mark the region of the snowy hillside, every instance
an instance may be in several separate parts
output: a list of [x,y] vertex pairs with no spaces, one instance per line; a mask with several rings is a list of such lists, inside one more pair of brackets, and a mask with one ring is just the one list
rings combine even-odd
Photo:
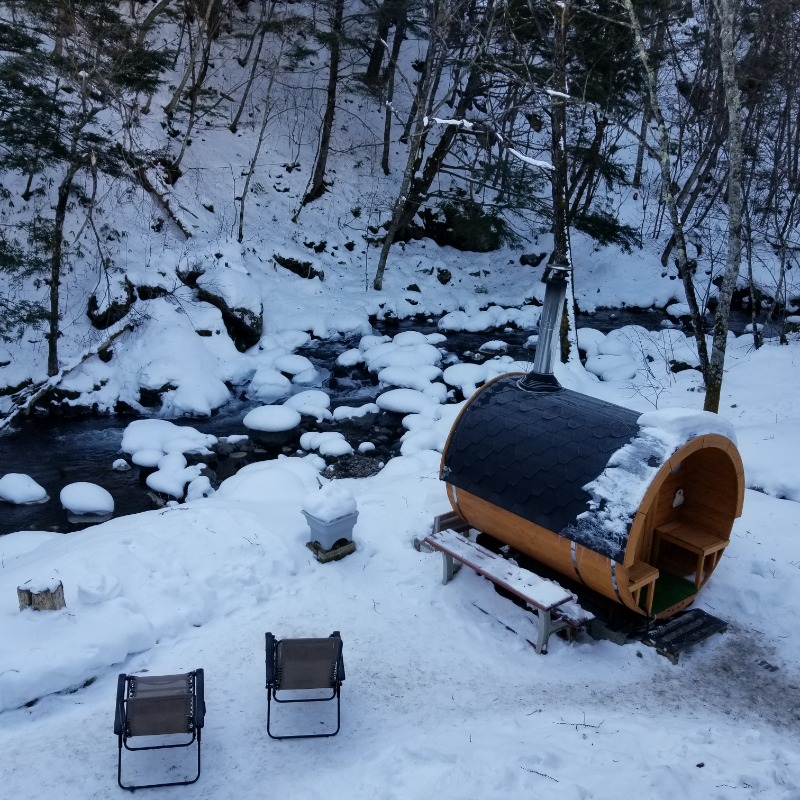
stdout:
[[[512,334],[534,353],[544,290],[540,265],[551,253],[549,182],[533,166],[507,173],[533,194],[530,205],[500,211],[517,238],[487,252],[465,251],[421,237],[391,246],[382,290],[372,288],[384,230],[395,208],[412,138],[402,136],[427,53],[426,4],[409,4],[411,25],[389,24],[389,49],[400,29],[387,176],[382,166],[387,84],[375,95],[364,83],[383,3],[344,4],[345,42],[323,195],[305,205],[323,127],[336,3],[198,3],[121,3],[113,7],[147,28],[145,41],[167,58],[152,96],[140,87],[130,118],[79,73],[59,98],[77,114],[83,100],[103,105],[92,122],[137,155],[118,176],[82,166],[68,195],[60,291],[59,371],[39,404],[130,415],[108,468],[140,470],[142,490],[157,493],[164,507],[63,534],[32,527],[0,536],[0,778],[8,797],[59,795],[69,800],[116,796],[117,744],[113,726],[117,674],[173,674],[204,668],[206,709],[202,777],[189,788],[152,790],[153,797],[326,800],[512,798],[610,800],[625,792],[643,798],[796,800],[800,795],[800,645],[793,626],[800,613],[800,486],[796,269],[783,272],[771,232],[757,230],[750,264],[764,303],[783,291],[785,344],[730,333],[719,417],[744,461],[746,493],[728,548],[694,605],[726,621],[728,629],[670,661],[634,636],[620,644],[580,632],[574,642],[554,636],[544,657],[529,646],[538,622],[467,568],[443,587],[441,557],[413,545],[450,506],[439,471],[442,452],[464,398],[494,376],[531,367],[506,353]],[[575,333],[581,351],[554,370],[563,387],[636,411],[702,409],[704,394],[696,342],[685,326],[683,283],[662,255],[669,238],[654,159],[645,159],[641,184],[598,178],[590,206],[641,232],[641,249],[571,229],[574,297],[579,310],[642,308],[640,322],[605,333],[583,322]],[[266,736],[265,631],[280,637],[324,636],[341,631],[345,666],[341,731],[332,739],[273,741]],[[53,221],[65,162],[34,169],[3,161],[0,219],[5,237],[33,246],[31,222]],[[690,240],[702,304],[715,296],[724,243],[723,157],[703,153],[697,195],[716,198]],[[0,414],[9,415],[48,377],[46,328],[26,325],[0,345]],[[300,425],[310,426],[293,451],[213,483],[187,456]],[[69,511],[109,512],[109,494],[62,474],[48,490],[0,465],[1,504],[45,503]],[[308,509],[327,510],[319,487],[334,489],[337,510],[356,508],[355,553],[321,564],[309,548]],[[383,414],[403,432],[394,454],[365,478],[329,478],[338,457],[375,452],[367,421],[357,442],[340,434],[349,419],[379,420]],[[462,168],[507,159],[507,149],[459,138],[424,207],[433,210],[471,184]],[[530,160],[549,158],[548,95],[536,89],[509,134]],[[22,275],[0,258],[3,311],[10,320],[26,301],[48,305],[48,266]],[[176,749],[161,755],[126,753],[125,772],[146,781],[189,774],[194,754]],[[447,55],[432,103],[445,119],[466,91],[470,48]],[[602,140],[619,166],[635,167],[643,90],[627,88],[628,124]],[[368,401],[333,404],[329,375],[338,367],[363,369],[375,394]],[[32,45],[16,39],[29,3],[0,3],[3,64]],[[66,607],[57,611],[19,610],[17,588],[50,586],[63,583]],[[233,398],[247,409],[247,424],[224,442],[203,428]],[[586,152],[598,120],[593,105],[571,111],[574,152]],[[489,37],[459,3],[451,3],[470,43],[513,44],[500,27]],[[778,87],[783,61],[757,49],[779,39],[747,35],[744,63],[770,64]],[[179,84],[207,43],[207,66],[195,109]],[[691,144],[700,124],[675,155],[675,178],[691,195]],[[299,351],[324,339],[343,345],[321,370]],[[679,6],[671,29],[682,48],[695,41],[696,20]],[[448,341],[466,331],[483,338],[476,359],[459,359]],[[427,331],[376,332],[374,322],[424,319]],[[488,118],[498,99],[475,96],[469,114]],[[43,23],[41,52],[55,53],[60,43]],[[430,157],[446,126],[432,126],[423,156]],[[17,418],[22,440],[36,435],[36,423]],[[498,184],[475,194],[492,209]],[[795,229],[789,225],[784,253],[792,265]],[[212,37],[211,15],[219,6],[227,11]],[[14,115],[0,102],[0,127]],[[679,103],[698,105],[688,88]],[[36,78],[53,89],[54,72]]]

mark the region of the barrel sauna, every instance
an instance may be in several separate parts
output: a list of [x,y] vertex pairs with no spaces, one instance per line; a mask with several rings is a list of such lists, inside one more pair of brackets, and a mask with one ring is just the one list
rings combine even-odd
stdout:
[[479,389],[467,401],[451,430],[443,452],[440,471],[454,512],[474,528],[641,615],[666,619],[689,605],[712,574],[729,540],[734,519],[741,515],[744,493],[744,470],[731,427],[715,414],[671,410],[643,414],[561,387],[552,375],[529,377],[517,374],[500,376]]

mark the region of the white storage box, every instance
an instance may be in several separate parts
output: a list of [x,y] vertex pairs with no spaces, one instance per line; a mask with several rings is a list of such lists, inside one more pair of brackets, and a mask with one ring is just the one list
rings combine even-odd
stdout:
[[339,540],[352,541],[352,532],[358,517],[358,510],[329,521],[323,520],[303,510],[311,531],[311,541],[317,543],[322,549],[331,550]]

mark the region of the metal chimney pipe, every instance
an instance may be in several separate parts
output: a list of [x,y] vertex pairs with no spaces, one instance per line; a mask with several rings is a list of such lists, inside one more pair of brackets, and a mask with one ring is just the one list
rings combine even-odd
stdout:
[[566,265],[550,264],[545,270],[542,281],[546,283],[545,296],[539,326],[539,333],[533,368],[532,372],[537,375],[552,375],[555,355],[555,345],[562,315],[570,267]]

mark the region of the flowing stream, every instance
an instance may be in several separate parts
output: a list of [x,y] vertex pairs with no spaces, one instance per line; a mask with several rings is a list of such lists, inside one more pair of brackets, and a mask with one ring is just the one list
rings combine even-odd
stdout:
[[[24,420],[0,437],[0,474],[21,473],[28,475],[47,490],[50,500],[38,505],[17,505],[0,502],[0,535],[16,530],[46,530],[68,532],[86,527],[86,523],[71,522],[59,501],[59,491],[67,484],[79,481],[98,483],[114,496],[116,517],[155,508],[158,500],[145,484],[143,471],[135,467],[127,471],[114,471],[111,464],[122,456],[120,446],[124,430],[133,418],[108,416],[83,416],[74,418],[36,417]],[[374,400],[380,389],[364,370],[344,371],[336,367],[336,358],[342,351],[357,345],[357,340],[314,341],[298,351],[314,363],[321,377],[321,388],[331,396],[332,405],[360,405]],[[447,339],[440,347],[446,351],[444,364],[476,360],[480,345],[492,340],[501,340],[508,344],[507,354],[516,360],[532,364],[534,350],[524,348],[530,331],[502,329],[477,333],[461,332],[446,333]],[[258,403],[235,399],[209,418],[173,420],[177,424],[185,424],[219,437],[246,433],[242,419]],[[656,312],[634,312],[625,309],[580,316],[578,324],[607,332],[626,325],[639,325],[651,330],[659,330],[664,315]],[[381,414],[379,430],[359,430],[359,421],[338,423],[333,428],[347,434],[349,425],[354,436],[368,441],[374,433],[385,443],[381,455],[391,455],[401,434],[400,415]],[[396,324],[381,324],[375,333],[391,335],[411,329],[426,333],[438,331],[436,322],[424,323],[404,321]],[[742,315],[731,328],[740,334],[749,320]],[[262,451],[260,458],[274,457],[279,451]]]

